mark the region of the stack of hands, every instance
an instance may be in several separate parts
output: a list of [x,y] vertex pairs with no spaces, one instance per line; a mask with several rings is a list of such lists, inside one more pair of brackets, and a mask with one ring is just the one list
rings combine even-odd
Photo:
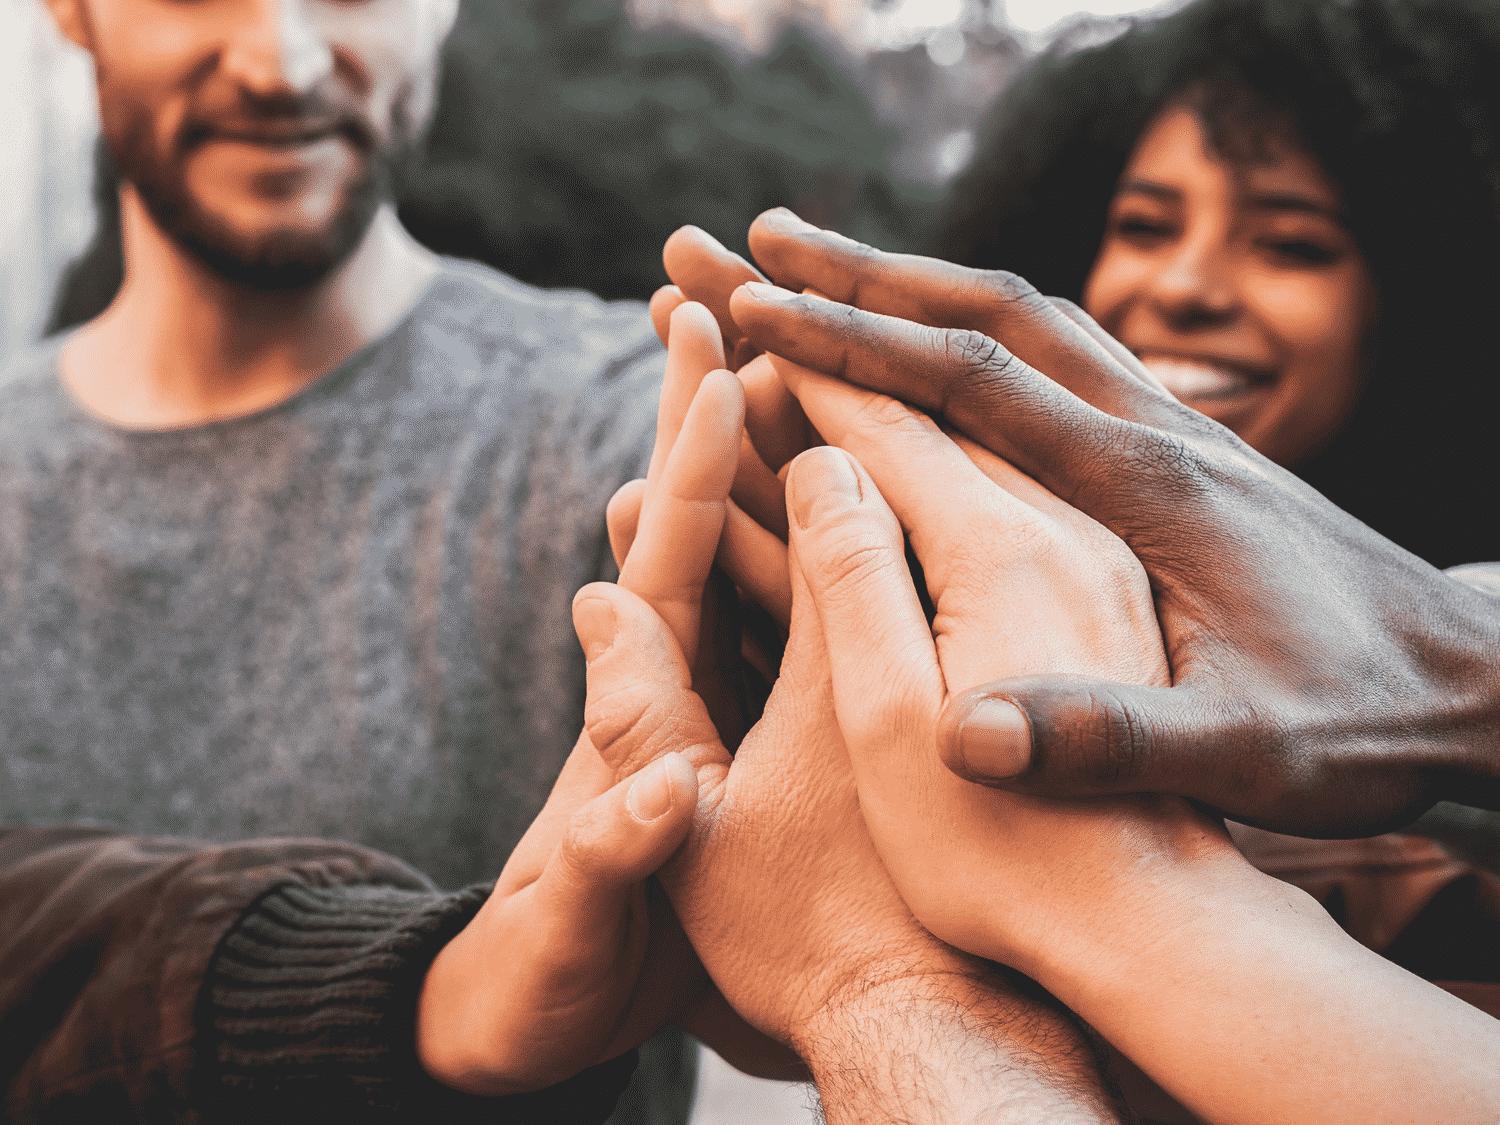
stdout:
[[[417,1038],[424,1065],[446,1083],[484,1094],[540,1088],[628,1050],[667,1022],[679,1022],[745,1070],[817,1081],[828,1120],[1123,1121],[1100,1036],[1200,1118],[1214,1122],[1472,1122],[1500,1119],[1500,1023],[1357,945],[1305,893],[1253,870],[1230,843],[1219,814],[1274,830],[1347,837],[1406,824],[1439,799],[1500,808],[1494,603],[1392,546],[1214,423],[1173,401],[1135,360],[1072,306],[1044,298],[1015,278],[874,251],[772,211],[751,229],[752,252],[776,284],[696,230],[678,232],[665,252],[673,281],[651,307],[670,352],[650,475],[618,494],[609,514],[621,582],[583,588],[573,610],[588,664],[587,727],[542,813],[506,867],[487,906],[433,964],[422,997]],[[733,596],[723,574],[759,607],[745,647],[776,682],[748,730]]]

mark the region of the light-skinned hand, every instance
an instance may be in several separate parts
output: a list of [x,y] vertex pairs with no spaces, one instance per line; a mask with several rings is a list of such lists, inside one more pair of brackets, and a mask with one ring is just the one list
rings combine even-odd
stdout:
[[[935,750],[941,714],[969,686],[999,676],[1069,673],[1160,683],[1167,671],[1143,573],[1123,543],[1014,469],[971,444],[961,448],[928,419],[888,398],[778,360],[778,366],[819,431],[860,457],[827,448],[802,454],[789,473],[792,564],[809,586],[828,648],[837,716],[857,777],[860,808],[887,869],[914,913],[934,934],[963,949],[1012,964],[1038,979],[1201,1118],[1214,1123],[1452,1121],[1486,1125],[1500,1109],[1500,1024],[1356,944],[1306,894],[1253,870],[1238,854],[1220,824],[1175,798],[1138,797],[1056,802],[968,785],[944,767]],[[903,528],[921,562],[936,614],[930,628],[904,559]]]
[[1116,1120],[1086,1043],[1065,1017],[1012,991],[980,963],[945,946],[916,922],[889,880],[862,821],[846,752],[834,721],[828,669],[815,622],[795,610],[782,672],[762,717],[730,761],[703,704],[690,689],[691,675],[672,635],[648,604],[620,586],[599,583],[579,591],[574,619],[589,656],[588,731],[603,757],[623,773],[675,751],[698,767],[699,808],[686,843],[657,875],[721,994],[753,1027],[798,1051],[816,1078],[831,1123],[918,1115],[925,1121],[1091,1122]]
[[[726,1048],[732,1060],[775,1077],[794,1077],[800,1070],[794,1057],[745,1028],[716,996],[664,897],[647,880],[687,835],[698,800],[697,756],[664,752],[639,770],[602,759],[585,732],[570,756],[544,808],[506,864],[493,893],[471,924],[440,953],[427,977],[419,1005],[418,1050],[425,1067],[441,1081],[474,1093],[503,1094],[547,1086],[635,1046],[669,1021],[684,1020]],[[703,592],[721,535],[744,415],[740,385],[725,369],[714,320],[701,306],[689,304],[677,309],[658,421],[658,443],[647,480],[634,490],[645,497],[639,548],[625,564],[621,584],[647,598],[669,624],[680,650],[699,653],[706,668],[715,662],[714,646],[699,644]]]

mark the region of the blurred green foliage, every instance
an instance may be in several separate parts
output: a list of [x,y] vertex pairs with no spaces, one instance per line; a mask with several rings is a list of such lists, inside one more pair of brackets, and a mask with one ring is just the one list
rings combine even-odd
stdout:
[[[713,44],[677,29],[639,31],[627,19],[619,0],[466,0],[447,50],[439,102],[423,158],[405,172],[399,192],[399,215],[415,236],[439,252],[479,260],[538,286],[584,288],[608,297],[644,298],[667,280],[659,257],[665,237],[682,224],[695,223],[744,254],[747,226],[760,211],[785,204],[810,221],[892,250],[920,246],[936,194],[891,181],[885,160],[892,139],[878,124],[839,54],[794,27],[764,57],[736,60]],[[94,242],[70,269],[55,303],[50,331],[90,320],[111,300],[121,278],[118,213],[111,162],[101,149],[96,190],[100,219]]]
[[931,201],[914,189],[893,185],[884,162],[891,138],[877,124],[859,89],[835,59],[806,33],[793,27],[766,56],[737,63],[716,46],[678,31],[638,31],[615,0],[469,0],[451,39],[439,107],[428,143],[428,159],[402,194],[402,220],[425,243],[444,252],[481,260],[541,286],[578,286],[609,296],[645,296],[666,280],[660,262],[661,243],[679,225],[695,223],[742,252],[748,223],[769,206],[788,205],[809,220],[886,247],[904,248],[918,243]]

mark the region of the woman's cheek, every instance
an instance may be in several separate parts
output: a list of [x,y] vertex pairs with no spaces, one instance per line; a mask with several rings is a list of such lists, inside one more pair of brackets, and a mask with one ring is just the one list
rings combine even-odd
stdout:
[[1357,280],[1338,271],[1291,279],[1259,288],[1258,314],[1271,330],[1286,360],[1280,387],[1255,427],[1256,437],[1244,436],[1281,463],[1295,465],[1327,443],[1343,425],[1356,404],[1365,377],[1363,340],[1366,322]]
[[1108,332],[1118,338],[1120,329],[1134,297],[1145,291],[1155,267],[1149,256],[1137,253],[1113,243],[1106,243],[1095,263],[1085,284],[1082,296],[1083,309]]

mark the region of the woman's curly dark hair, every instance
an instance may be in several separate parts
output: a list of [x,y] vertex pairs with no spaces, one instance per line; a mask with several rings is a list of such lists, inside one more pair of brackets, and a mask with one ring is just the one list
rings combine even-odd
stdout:
[[1168,102],[1189,96],[1219,152],[1240,160],[1258,132],[1287,130],[1319,162],[1343,195],[1346,221],[1371,270],[1381,299],[1370,381],[1352,417],[1329,448],[1296,469],[1335,502],[1436,565],[1500,559],[1500,452],[1492,388],[1500,375],[1500,5],[1492,0],[1200,0],[1172,16],[1140,22],[1103,46],[1069,52],[1066,43],[1043,56],[995,105],[982,127],[974,159],[949,190],[936,229],[934,253],[963,264],[1016,271],[1045,292],[1078,300],[1104,234],[1108,202],[1139,136]]

